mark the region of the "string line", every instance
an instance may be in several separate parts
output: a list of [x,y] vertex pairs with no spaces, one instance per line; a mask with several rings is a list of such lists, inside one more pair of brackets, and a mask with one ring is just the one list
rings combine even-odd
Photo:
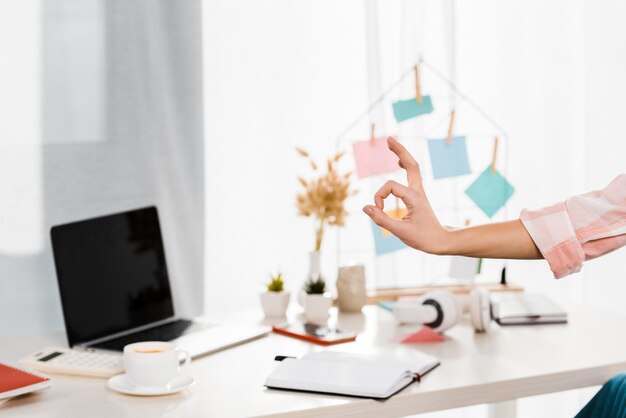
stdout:
[[478,113],[490,124],[498,131],[498,135],[502,136],[504,139],[508,139],[508,132],[474,101],[467,95],[460,90],[455,83],[450,80],[431,64],[420,57],[419,59],[408,68],[378,97],[362,112],[337,135],[336,140],[336,149],[340,149],[340,144],[345,135],[353,129],[364,118],[370,114],[373,109],[386,99],[389,94],[399,85],[401,84],[408,75],[413,73],[415,65],[423,66],[432,72],[435,76],[448,85],[457,96],[472,107]]

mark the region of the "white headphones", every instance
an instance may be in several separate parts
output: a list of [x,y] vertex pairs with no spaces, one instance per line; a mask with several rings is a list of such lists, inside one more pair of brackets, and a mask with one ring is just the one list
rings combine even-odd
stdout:
[[[452,327],[458,322],[463,310],[460,304],[452,293],[447,291],[432,291],[412,301],[399,301],[394,305],[393,314],[398,322],[409,324],[422,324],[431,327],[434,331],[442,332]],[[469,310],[472,326],[476,332],[486,332],[491,321],[491,310],[489,294],[486,290],[477,289],[472,291],[469,296]]]

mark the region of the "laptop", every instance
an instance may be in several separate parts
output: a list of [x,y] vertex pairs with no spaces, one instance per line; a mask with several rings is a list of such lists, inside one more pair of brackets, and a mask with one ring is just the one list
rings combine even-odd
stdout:
[[193,319],[178,318],[175,313],[158,215],[157,207],[148,207],[51,227],[52,247],[62,305],[62,309],[69,346],[74,348],[122,351],[125,345],[141,341],[171,341],[195,357],[221,350],[266,335],[272,329],[263,326],[220,323],[201,318]]

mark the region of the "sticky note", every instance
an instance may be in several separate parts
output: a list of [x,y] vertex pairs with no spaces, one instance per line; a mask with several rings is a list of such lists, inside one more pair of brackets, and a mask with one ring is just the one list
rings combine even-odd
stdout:
[[489,165],[482,173],[465,191],[466,195],[475,202],[475,203],[490,219],[507,202],[514,192],[513,186],[497,171],[493,174]]
[[478,258],[465,257],[457,256],[453,256],[450,261],[450,266],[449,277],[456,279],[469,280],[473,280],[479,272],[480,263],[482,259]]
[[355,160],[357,177],[360,179],[372,176],[396,171],[400,169],[398,165],[398,158],[388,147],[386,137],[381,138],[376,138],[373,140],[360,141],[352,143],[353,149],[353,153]]
[[[403,207],[399,207],[393,210],[385,211],[387,215],[394,219],[399,220],[403,219],[407,214],[408,210]],[[391,232],[381,227],[382,232],[383,236],[388,237],[393,235]]]
[[375,247],[375,251],[377,255],[381,255],[400,250],[406,248],[406,245],[399,239],[393,235],[385,236],[382,232],[382,228],[377,225],[372,221],[371,223],[373,231]]
[[400,341],[400,342],[405,343],[411,343],[434,342],[440,342],[445,341],[445,337],[436,332],[431,328],[427,326],[423,326],[418,332],[411,334]]
[[392,312],[396,302],[394,301],[382,301],[378,303],[378,306],[387,311]]
[[422,103],[417,103],[415,98],[395,102],[392,104],[394,116],[398,123],[421,115],[433,112],[433,105],[430,96],[422,96]]
[[439,139],[432,139],[428,140],[428,146],[434,178],[437,179],[465,175],[471,173],[469,164],[465,137],[460,136],[451,138],[451,142],[447,144],[447,138]]

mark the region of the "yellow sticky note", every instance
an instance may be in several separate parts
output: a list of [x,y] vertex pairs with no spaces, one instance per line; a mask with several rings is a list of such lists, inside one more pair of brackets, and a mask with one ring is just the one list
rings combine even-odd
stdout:
[[[408,212],[407,208],[402,207],[398,207],[398,208],[392,210],[386,211],[385,212],[387,215],[394,219],[399,220],[403,219],[407,214]],[[385,229],[381,227],[381,231],[383,236],[387,237],[393,235],[392,233]]]

